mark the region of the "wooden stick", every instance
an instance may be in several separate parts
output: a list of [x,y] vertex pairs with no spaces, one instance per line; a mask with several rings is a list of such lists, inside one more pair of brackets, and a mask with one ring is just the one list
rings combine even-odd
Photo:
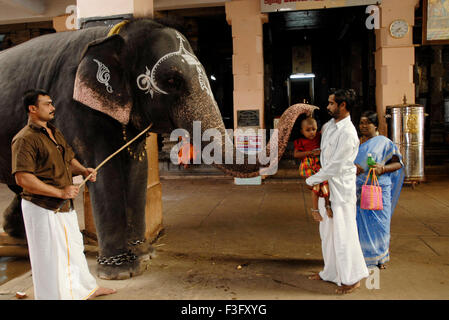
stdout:
[[[115,152],[108,157],[94,169],[94,171],[89,174],[82,182],[79,186],[80,189],[91,177],[94,173],[95,173],[105,164],[111,159],[125,148],[127,147],[145,133],[151,128],[153,124],[151,123],[148,127],[141,132],[131,140],[124,145]],[[55,213],[59,212],[62,207],[68,199],[65,199],[62,203],[56,211],[55,209]]]
[[115,152],[108,157],[99,165],[95,168],[93,172],[88,175],[79,186],[80,188],[89,180],[91,176],[95,173],[106,163],[112,158],[120,152],[125,148],[127,147],[151,128],[152,126],[152,122],[150,125],[135,137]]

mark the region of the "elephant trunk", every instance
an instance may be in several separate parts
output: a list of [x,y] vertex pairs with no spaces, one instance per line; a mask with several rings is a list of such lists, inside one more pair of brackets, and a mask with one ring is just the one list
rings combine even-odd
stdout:
[[[186,107],[178,108],[174,118],[179,120],[179,126],[188,131],[191,138],[193,135],[193,148],[200,146],[202,163],[211,164],[224,172],[225,174],[240,178],[246,178],[255,177],[261,175],[268,175],[275,174],[277,170],[277,165],[285,151],[294,123],[301,114],[312,114],[318,107],[306,104],[297,104],[293,105],[286,110],[281,117],[278,123],[277,129],[273,133],[268,144],[262,148],[262,150],[255,155],[249,155],[240,151],[233,143],[233,132],[226,130],[218,107],[214,98],[204,94],[196,94],[188,96],[179,104]],[[207,141],[207,145],[202,141],[195,143],[195,136],[199,139]]]
[[[214,164],[213,165],[231,176],[242,178],[246,178],[255,177],[261,175],[272,175],[276,173],[278,164],[286,149],[292,129],[298,117],[302,114],[311,114],[317,107],[306,104],[295,104],[290,107],[284,112],[279,120],[276,130],[274,130],[267,145],[263,147],[261,151],[257,153],[258,154],[252,158],[257,160],[255,164],[248,163],[251,158],[246,154],[243,156],[244,160],[243,164],[234,163]],[[233,151],[234,159],[239,159],[239,150],[233,147]]]

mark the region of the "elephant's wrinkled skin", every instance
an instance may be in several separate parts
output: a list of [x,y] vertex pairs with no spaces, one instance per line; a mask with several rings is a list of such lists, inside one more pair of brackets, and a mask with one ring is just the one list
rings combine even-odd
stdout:
[[[202,121],[202,132],[208,128],[217,128],[224,133],[224,125],[203,68],[193,53],[188,41],[175,30],[146,19],[128,22],[115,34],[108,36],[110,27],[96,27],[70,32],[57,33],[36,38],[0,53],[0,96],[2,117],[0,121],[0,181],[9,185],[16,193],[20,192],[11,173],[11,158],[10,143],[14,135],[27,124],[27,115],[21,103],[22,92],[31,88],[41,88],[47,90],[55,103],[56,113],[54,123],[63,133],[84,166],[95,167],[125,143],[124,135],[129,140],[153,122],[152,133],[169,133],[176,128],[183,128],[192,133],[192,124],[194,120]],[[141,244],[145,231],[145,208],[147,173],[147,162],[145,152],[145,139],[141,138],[131,146],[132,153],[123,151],[99,170],[96,183],[88,183],[99,245],[99,276],[106,279],[126,278],[141,272],[142,257],[148,257],[148,243]],[[17,197],[5,212],[5,230],[12,236],[24,236],[23,226],[17,216],[21,217],[20,202]],[[247,166],[221,165],[220,168],[235,176],[245,177],[258,175],[258,165]],[[299,106],[288,124],[279,124],[287,139],[294,121],[299,113],[312,110],[311,106]]]

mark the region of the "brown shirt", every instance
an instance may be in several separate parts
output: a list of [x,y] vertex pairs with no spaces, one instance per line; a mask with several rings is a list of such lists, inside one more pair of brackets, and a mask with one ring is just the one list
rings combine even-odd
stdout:
[[[61,132],[50,123],[48,125],[52,132],[57,144],[51,139],[46,129],[41,126],[29,121],[27,125],[20,131],[16,135],[12,141],[12,172],[13,176],[17,172],[28,172],[33,174],[39,179],[45,183],[58,188],[62,188],[68,185],[72,185],[72,174],[70,168],[70,163],[75,155],[72,149],[65,140]],[[54,210],[58,208],[64,200],[63,199],[33,194],[23,189],[22,198],[30,201],[46,209]],[[73,201],[66,201],[61,210],[63,213],[69,211]]]

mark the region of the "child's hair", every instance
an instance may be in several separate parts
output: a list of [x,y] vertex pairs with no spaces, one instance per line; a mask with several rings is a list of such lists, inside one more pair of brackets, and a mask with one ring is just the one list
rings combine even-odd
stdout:
[[302,119],[301,124],[301,128],[302,130],[303,124],[309,124],[311,125],[316,124],[317,124],[317,122],[315,118],[308,116],[310,117],[305,117],[307,118]]

